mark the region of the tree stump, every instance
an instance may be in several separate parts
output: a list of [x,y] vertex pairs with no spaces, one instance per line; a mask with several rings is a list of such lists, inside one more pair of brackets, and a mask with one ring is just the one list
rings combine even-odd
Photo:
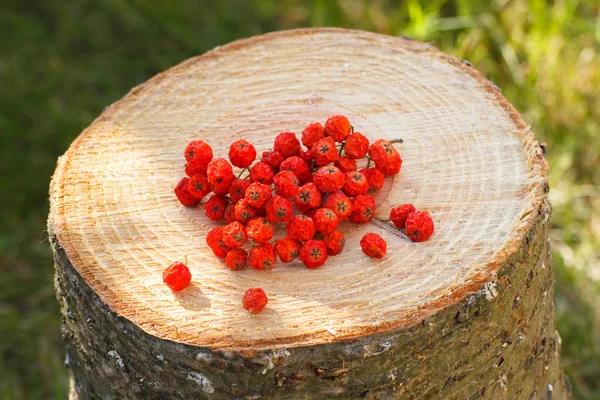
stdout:
[[[306,29],[280,32],[237,41],[184,62],[144,83],[107,109],[81,135],[60,159],[51,186],[50,235],[56,263],[56,287],[63,317],[72,398],[217,399],[324,399],[328,398],[411,399],[568,399],[569,385],[559,366],[560,339],[554,324],[553,281],[548,244],[549,215],[547,167],[543,151],[521,117],[494,86],[469,65],[418,41],[344,29]],[[184,173],[183,149],[190,140],[203,139],[211,144],[216,155],[226,156],[230,142],[245,137],[261,152],[272,146],[275,134],[289,129],[299,134],[305,125],[342,113],[368,138],[404,139],[398,148],[404,160],[402,173],[389,180],[377,196],[377,213],[374,222],[361,225],[343,223],[347,248],[316,271],[295,264],[279,265],[271,271],[230,271],[209,250],[204,235],[217,224],[205,217],[203,207],[191,210],[178,204],[172,189]],[[428,242],[415,243],[385,222],[391,208],[405,202],[431,212],[438,230]],[[191,287],[174,294],[162,282],[162,271],[170,262],[186,258],[193,275]],[[367,259],[357,243],[366,231],[380,232],[388,243],[388,255],[382,260]],[[253,316],[241,307],[241,297],[248,287],[262,287],[270,297],[264,312]]]

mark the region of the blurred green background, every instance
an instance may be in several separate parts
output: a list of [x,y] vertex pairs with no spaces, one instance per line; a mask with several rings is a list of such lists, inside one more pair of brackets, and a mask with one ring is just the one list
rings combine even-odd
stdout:
[[341,26],[414,37],[432,43],[460,59],[466,59],[502,88],[504,95],[521,111],[540,141],[547,143],[551,175],[551,198],[554,208],[551,237],[556,278],[556,297],[558,328],[563,338],[562,361],[578,399],[600,399],[600,21],[598,0],[499,0],[490,2],[475,0],[388,1],[384,0],[176,1],[3,0],[0,4],[0,286],[0,399],[61,399],[67,397],[58,307],[54,297],[52,260],[45,226],[48,209],[48,185],[58,156],[64,152],[72,141],[105,107],[123,96],[130,88],[185,59],[232,40],[274,30],[312,26]]

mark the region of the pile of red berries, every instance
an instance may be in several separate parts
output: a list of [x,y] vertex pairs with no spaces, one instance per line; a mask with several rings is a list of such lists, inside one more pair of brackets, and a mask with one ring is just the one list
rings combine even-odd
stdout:
[[[339,254],[344,246],[344,234],[337,229],[340,222],[348,220],[354,223],[363,223],[372,220],[376,210],[375,199],[370,195],[383,187],[385,177],[399,173],[402,163],[401,156],[390,141],[383,139],[370,143],[366,136],[355,131],[346,116],[336,115],[328,119],[324,126],[317,122],[308,125],[304,130],[300,141],[293,132],[281,132],[275,139],[273,149],[262,153],[260,161],[254,163],[258,154],[252,144],[242,139],[230,144],[229,161],[224,158],[213,158],[212,148],[201,140],[190,142],[185,150],[187,176],[181,179],[175,189],[176,196],[183,205],[189,207],[198,206],[204,197],[212,193],[204,205],[206,214],[211,220],[224,220],[226,225],[210,230],[205,241],[217,257],[225,259],[226,266],[233,270],[244,269],[248,263],[255,270],[270,270],[278,260],[287,264],[298,257],[308,268],[316,268],[324,264],[328,257]],[[386,254],[385,241],[376,233],[368,233],[361,241],[362,250],[371,257],[380,258]],[[428,235],[421,234],[425,223],[422,216],[411,218],[406,219],[406,232],[411,239],[426,240],[433,231],[433,223]],[[287,232],[285,237],[272,243],[276,227]],[[258,312],[263,307],[246,307],[246,299],[243,304],[250,312]],[[236,177],[233,166],[241,170]],[[243,248],[247,243],[251,244],[248,251]]]

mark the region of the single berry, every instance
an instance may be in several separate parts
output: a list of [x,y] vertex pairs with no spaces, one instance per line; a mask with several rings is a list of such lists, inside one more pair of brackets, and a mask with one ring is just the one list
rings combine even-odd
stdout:
[[322,167],[314,174],[313,181],[319,191],[326,193],[331,193],[339,191],[345,185],[346,181],[346,177],[344,173],[340,171],[337,167],[333,166],[326,166]]
[[366,168],[359,171],[366,177],[368,184],[368,189],[367,193],[372,193],[377,191],[383,187],[384,181],[384,176],[381,171],[376,168]]
[[353,212],[349,217],[350,221],[357,223],[368,222],[373,218],[376,208],[374,198],[368,195],[359,195],[354,198],[353,207]]
[[220,258],[224,258],[231,249],[222,241],[223,228],[213,228],[206,236],[206,241],[209,246],[212,250],[215,255]]
[[211,192],[211,186],[206,177],[200,174],[196,174],[191,176],[187,189],[190,194],[195,197],[199,199],[203,198]]
[[316,233],[316,229],[312,218],[308,217],[304,215],[296,215],[287,224],[286,228],[288,235],[291,239],[298,240],[304,242],[311,239]]
[[310,176],[310,170],[308,166],[305,161],[301,158],[297,156],[293,156],[283,161],[280,165],[280,172],[282,171],[289,170],[295,174],[300,184],[304,184],[308,180]]
[[227,224],[237,221],[235,215],[235,204],[233,203],[229,203],[231,204],[228,204],[225,210],[225,212],[224,219]]
[[253,207],[252,208],[244,198],[235,204],[235,219],[243,224],[247,223],[251,219],[257,215],[257,211]]
[[180,262],[174,262],[166,268],[163,272],[163,282],[173,291],[180,291],[186,288],[189,284],[191,280],[191,274],[187,266]]
[[406,220],[409,214],[415,211],[415,207],[411,204],[403,204],[391,209],[389,217],[390,219],[399,230],[405,228]]
[[390,158],[388,163],[384,166],[378,166],[376,163],[376,166],[384,175],[389,176],[394,175],[399,173],[401,168],[402,162],[402,160],[399,154],[396,154],[391,157]]
[[246,193],[247,188],[250,186],[251,182],[247,179],[236,179],[231,185],[229,189],[229,196],[232,202],[235,203],[244,198]]
[[299,189],[299,180],[293,172],[289,170],[283,170],[274,176],[274,182],[276,194],[286,198],[292,198],[298,193]]
[[262,153],[262,161],[272,167],[274,171],[278,171],[280,165],[284,160],[283,156],[279,152],[275,151],[266,151]]
[[336,161],[340,158],[336,145],[333,139],[329,137],[325,137],[316,142],[311,149],[311,153],[315,161],[316,165],[323,166]]
[[206,202],[205,207],[205,212],[206,216],[212,220],[219,220],[224,218],[226,206],[229,205],[229,200],[227,197],[219,195],[214,195]]
[[272,167],[268,164],[264,162],[260,161],[255,164],[250,170],[249,178],[251,182],[257,182],[268,185],[272,184],[273,180],[274,172]]
[[237,248],[241,247],[246,243],[247,239],[247,235],[245,227],[239,222],[234,221],[223,227],[222,235],[222,239],[226,246],[233,248]]
[[336,255],[340,253],[344,247],[345,241],[344,234],[337,230],[336,230],[322,238],[327,250],[328,255]]
[[369,149],[369,140],[362,133],[356,132],[349,135],[346,139],[344,150],[346,155],[354,159],[360,159],[365,157]]
[[434,231],[434,224],[432,219],[430,215],[427,211],[413,211],[407,218],[405,224],[406,233],[412,241],[418,242],[422,242],[430,238]]
[[228,252],[225,259],[225,263],[228,268],[235,271],[241,270],[245,268],[247,264],[248,255],[246,251],[240,248],[235,248]]
[[305,264],[307,268],[314,269],[322,265],[326,262],[328,254],[327,253],[327,249],[323,241],[319,240],[307,240],[303,245],[300,251],[299,257],[301,261]]
[[206,165],[202,165],[190,163],[187,163],[185,167],[185,174],[191,178],[193,175],[200,174],[206,176],[207,167],[207,163]]
[[241,139],[231,144],[229,151],[229,158],[232,164],[237,167],[241,168],[245,168],[251,165],[256,158],[256,151],[253,145],[243,139]]
[[251,206],[255,208],[259,208],[263,207],[266,203],[272,196],[272,191],[269,185],[262,184],[258,182],[252,182],[248,187],[245,194],[245,199],[247,203]]
[[322,198],[321,192],[317,188],[314,183],[308,183],[299,188],[299,192],[294,198],[294,203],[297,209],[302,212],[306,212],[312,209],[318,208],[321,204]]
[[346,180],[344,186],[342,190],[347,196],[352,197],[366,194],[368,191],[368,182],[366,177],[361,172],[353,171],[346,173]]
[[207,171],[207,178],[209,182],[213,185],[219,187],[229,181],[229,187],[235,179],[235,175],[233,174],[233,170],[231,164],[226,160],[222,158],[218,158],[213,160],[208,164]]
[[310,218],[312,218],[315,226],[316,231],[324,235],[326,235],[332,232],[338,227],[339,219],[335,212],[327,208],[320,208],[314,212],[314,215]]
[[243,307],[251,313],[259,313],[265,306],[268,302],[268,299],[264,291],[260,288],[249,288],[245,293],[242,300]]
[[254,242],[262,244],[267,242],[273,238],[274,232],[274,228],[272,224],[265,218],[259,217],[255,217],[248,221],[246,228],[246,232],[249,238],[255,241]]
[[333,164],[343,172],[347,172],[354,171],[357,169],[356,160],[347,156],[342,156]]
[[342,193],[334,193],[328,196],[323,203],[323,207],[330,209],[336,213],[340,221],[345,220],[352,214],[353,208],[353,202],[349,197]]
[[285,159],[294,156],[298,154],[300,150],[300,143],[293,132],[282,132],[275,138],[274,145],[274,150],[279,152]]
[[319,140],[325,136],[324,127],[318,121],[307,126],[302,133],[302,142],[306,147],[310,149],[313,145],[315,143]]
[[307,165],[308,166],[312,166],[312,164],[314,160],[314,158],[310,149],[306,150],[302,149],[300,151],[300,155],[299,155]]
[[221,183],[217,185],[211,185],[212,192],[218,195],[226,195],[228,194],[231,187],[231,186],[235,180],[235,176],[231,174],[231,176],[226,177],[224,181]]
[[205,166],[212,160],[213,156],[212,150],[210,146],[206,143],[200,140],[190,142],[186,147],[184,153],[188,164],[192,164],[196,166]]
[[278,240],[275,245],[275,250],[279,258],[282,262],[287,263],[292,261],[298,257],[301,246],[299,242],[290,238],[286,236],[282,239]]
[[179,181],[174,190],[177,198],[181,204],[187,207],[194,207],[198,205],[201,201],[201,199],[196,197],[191,194],[188,190],[190,179],[185,177]]
[[269,221],[274,222],[288,222],[293,216],[293,206],[292,201],[281,196],[277,195],[270,199],[267,203],[265,207],[266,211],[266,217]]
[[331,137],[335,142],[341,142],[345,140],[352,131],[352,127],[348,119],[344,116],[338,115],[334,115],[327,120],[325,124],[325,128],[327,136]]
[[256,246],[251,249],[249,254],[248,261],[251,267],[256,270],[271,270],[276,261],[276,256],[273,244],[267,242],[263,244]]
[[396,174],[400,171],[402,160],[399,154],[390,141],[382,139],[380,139],[371,145],[368,152],[370,157],[375,163],[377,168],[385,175],[392,175]]
[[364,253],[368,256],[374,258],[381,259],[386,253],[386,249],[387,245],[385,240],[379,235],[375,233],[368,233],[363,236],[360,242],[361,247]]

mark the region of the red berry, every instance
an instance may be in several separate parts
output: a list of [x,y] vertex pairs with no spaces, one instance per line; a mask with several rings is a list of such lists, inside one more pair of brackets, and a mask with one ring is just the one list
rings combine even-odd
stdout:
[[345,185],[346,179],[345,174],[338,169],[337,167],[333,166],[326,166],[322,167],[314,174],[313,181],[317,188],[322,192],[327,193],[331,193],[339,191]]
[[353,209],[353,204],[352,200],[345,195],[338,192],[339,193],[334,193],[328,196],[323,204],[323,207],[330,209],[336,213],[340,221],[347,219],[352,213]]
[[220,187],[228,182],[230,182],[228,188],[235,179],[235,178],[231,164],[226,160],[222,158],[218,158],[213,160],[208,164],[207,171],[207,178],[210,183],[216,187]]
[[277,195],[271,199],[267,202],[266,207],[266,216],[269,221],[274,222],[288,222],[293,216],[293,208],[292,201],[281,196]]
[[312,166],[312,161],[313,163],[314,158],[310,149],[307,150],[301,149],[300,154],[300,158],[302,158],[307,165],[308,166]]
[[316,165],[323,166],[333,162],[337,161],[340,157],[333,138],[325,137],[316,142],[311,149],[311,153],[315,161]]
[[235,208],[235,219],[243,224],[247,223],[251,219],[257,215],[257,211],[252,207],[248,203],[245,199],[243,199],[236,203]]
[[415,207],[411,204],[403,204],[391,209],[389,217],[390,219],[399,230],[405,228],[405,223],[407,218],[409,214],[415,211]]
[[190,194],[196,198],[201,199],[205,197],[211,190],[211,186],[206,177],[200,174],[196,174],[191,176],[187,189]]
[[317,208],[321,205],[322,197],[321,193],[317,188],[314,183],[308,183],[299,188],[299,192],[294,198],[294,202],[298,210],[302,212],[306,212],[312,209]]
[[434,230],[434,224],[432,219],[430,215],[427,211],[413,211],[407,218],[405,224],[406,233],[412,241],[418,242],[422,242],[428,239],[433,234]]
[[359,171],[366,177],[368,184],[368,193],[372,193],[382,188],[384,183],[384,175],[376,168],[366,168]]
[[250,170],[249,178],[251,182],[257,182],[268,185],[272,184],[273,180],[274,172],[272,167],[268,164],[264,162],[260,161],[255,164]]
[[178,183],[174,190],[177,198],[181,204],[187,207],[195,207],[201,202],[201,198],[198,198],[192,195],[188,190],[190,179],[184,176]]
[[222,241],[223,228],[218,227],[213,229],[207,234],[206,241],[209,246],[212,250],[215,255],[220,258],[224,258],[231,249]]
[[259,288],[251,288],[245,291],[242,301],[243,307],[251,313],[259,313],[265,306],[268,302],[268,298],[263,290]]
[[293,172],[289,170],[283,170],[274,176],[274,182],[276,194],[286,198],[292,198],[298,193],[299,189],[299,180]]
[[367,222],[371,220],[374,215],[376,209],[375,204],[374,198],[368,195],[359,195],[354,198],[353,207],[353,212],[349,217],[350,221],[357,223]]
[[213,156],[212,150],[210,146],[206,143],[200,140],[190,142],[187,146],[184,153],[185,157],[189,164],[193,164],[195,166],[205,166],[212,160]]
[[362,133],[356,132],[351,134],[346,138],[346,142],[344,148],[345,154],[350,157],[354,159],[360,159],[366,156],[369,148],[369,140]]
[[231,175],[226,178],[225,179],[221,184],[215,185],[211,185],[212,190],[214,194],[221,195],[226,195],[228,194],[232,184],[235,180],[235,176]]
[[231,203],[230,204],[226,206],[224,218],[226,223],[228,224],[236,221],[235,212],[235,204]]
[[375,163],[377,168],[385,175],[392,175],[398,173],[400,170],[402,162],[400,155],[394,147],[392,143],[384,139],[379,139],[369,147],[369,155]]
[[251,183],[248,179],[236,179],[232,184],[229,189],[229,195],[232,202],[235,203],[244,198],[247,189]]
[[245,168],[251,165],[256,158],[256,151],[253,145],[243,139],[241,139],[231,144],[229,151],[229,158],[232,164],[237,167],[241,168]]
[[205,203],[205,212],[206,216],[212,220],[219,220],[224,218],[225,209],[229,203],[229,199],[227,197],[219,195],[214,195]]
[[384,166],[380,166],[376,165],[377,167],[384,175],[389,176],[394,175],[399,173],[401,168],[402,162],[402,160],[399,154],[395,154],[390,158],[388,163]]
[[316,232],[316,229],[312,218],[308,217],[304,215],[296,215],[287,224],[286,228],[288,235],[291,239],[298,240],[302,242],[309,240],[313,237]]
[[258,182],[252,182],[248,187],[246,191],[245,198],[246,202],[251,206],[255,208],[259,208],[263,207],[266,203],[272,196],[272,191],[269,185],[262,184]]
[[263,244],[267,242],[273,238],[274,232],[274,228],[272,224],[265,218],[259,217],[255,217],[248,221],[246,228],[246,232],[248,236],[257,243]]
[[282,132],[275,138],[274,145],[274,150],[279,152],[285,159],[299,154],[300,148],[300,143],[293,132]]
[[280,165],[280,172],[282,171],[289,170],[295,174],[300,184],[304,184],[310,176],[310,170],[308,166],[305,161],[301,158],[297,156],[293,156],[283,161]]
[[299,257],[301,261],[305,264],[307,268],[314,269],[322,265],[326,262],[327,258],[327,249],[323,241],[319,240],[307,240],[303,245],[300,251]]
[[366,194],[368,191],[368,182],[365,176],[361,173],[357,171],[354,171],[346,173],[346,181],[344,186],[342,190],[346,195],[352,197]]
[[275,250],[279,258],[282,262],[287,263],[292,261],[298,257],[301,246],[299,242],[290,238],[286,236],[282,239],[278,240],[275,245]]
[[302,142],[306,147],[310,149],[313,145],[315,143],[319,140],[325,136],[324,128],[318,121],[307,126],[302,133]]
[[283,156],[278,152],[276,151],[266,151],[262,153],[262,162],[266,163],[272,167],[274,171],[278,171],[280,165],[284,160]]
[[228,268],[235,271],[241,270],[245,268],[247,264],[248,255],[246,251],[240,248],[235,248],[228,252],[225,259],[225,263]]
[[333,164],[343,172],[346,172],[353,171],[357,169],[356,160],[347,156],[342,156]]
[[344,116],[338,115],[334,115],[327,120],[325,124],[325,128],[327,135],[337,142],[341,142],[345,140],[352,131],[352,127],[348,119]]
[[386,249],[387,245],[384,239],[380,235],[373,233],[368,233],[363,236],[360,242],[361,247],[364,253],[368,256],[374,258],[381,259],[386,253]]
[[327,249],[327,253],[330,255],[336,255],[340,253],[345,245],[345,241],[344,234],[337,230],[335,230],[329,234],[324,237],[323,241]]
[[268,242],[254,247],[250,251],[248,261],[251,267],[256,270],[271,270],[276,261],[276,255],[272,244]]
[[246,243],[247,237],[246,229],[240,222],[234,221],[223,227],[222,236],[222,240],[226,246],[233,248],[237,248],[241,247]]
[[185,172],[187,176],[191,177],[196,174],[200,174],[206,176],[207,167],[207,163],[206,165],[197,165],[192,163],[188,163],[185,167]]
[[174,262],[166,268],[163,272],[163,282],[173,291],[180,291],[187,287],[191,280],[191,274],[187,266],[180,262]]
[[327,208],[321,208],[316,210],[312,217],[315,227],[316,231],[324,235],[326,235],[332,232],[337,228],[339,221],[338,216],[331,210]]

